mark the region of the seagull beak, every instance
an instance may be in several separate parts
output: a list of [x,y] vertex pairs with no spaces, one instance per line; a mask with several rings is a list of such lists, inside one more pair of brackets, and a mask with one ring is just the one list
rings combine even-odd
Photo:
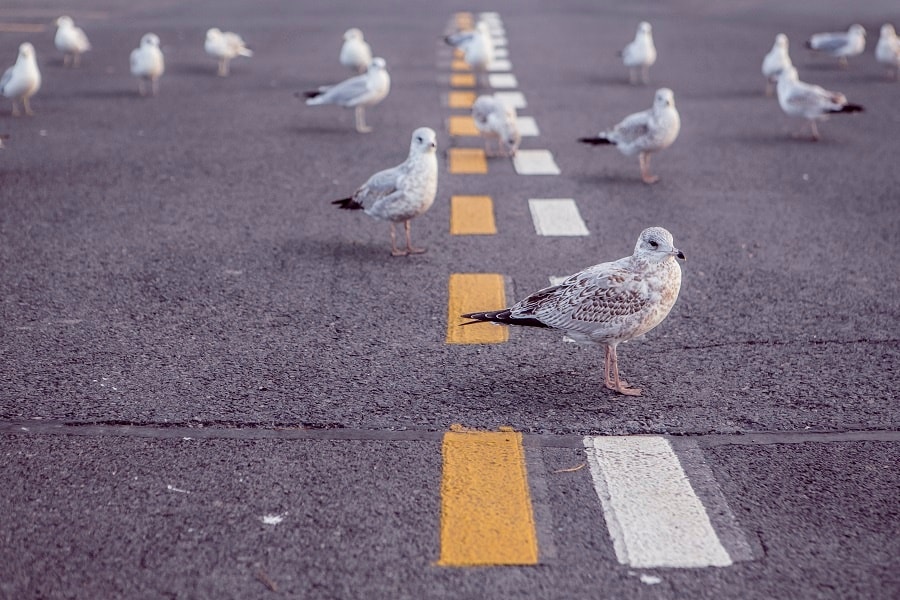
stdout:
[[673,249],[672,254],[674,256],[678,259],[681,260],[686,260],[686,258],[683,252],[677,249]]

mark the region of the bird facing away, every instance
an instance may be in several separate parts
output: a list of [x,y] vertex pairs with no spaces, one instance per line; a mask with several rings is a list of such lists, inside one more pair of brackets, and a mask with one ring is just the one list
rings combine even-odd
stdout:
[[91,45],[88,38],[84,32],[80,27],[75,26],[73,20],[68,16],[63,15],[57,18],[54,23],[57,25],[57,31],[55,35],[54,42],[57,49],[64,54],[63,60],[64,66],[78,67],[81,55],[91,49]]
[[358,73],[364,73],[372,61],[372,55],[370,46],[364,39],[362,31],[357,28],[350,28],[343,35],[343,43],[340,52],[339,58],[340,64]]
[[458,32],[445,37],[446,43],[462,51],[464,61],[474,72],[483,73],[487,71],[494,58],[494,47],[488,23],[484,21],[479,21],[474,30]]
[[239,34],[232,32],[223,32],[217,28],[212,28],[207,31],[204,46],[205,52],[218,60],[218,75],[222,77],[228,76],[230,71],[230,61],[237,56],[249,57],[253,56],[253,52],[247,48],[243,39]]
[[158,82],[165,69],[164,56],[159,46],[160,42],[159,37],[152,33],[148,33],[141,37],[140,46],[132,51],[130,57],[130,68],[132,75],[138,78],[138,90],[141,97],[146,95],[145,82],[150,81],[151,94],[155,96],[158,92]]
[[621,259],[592,266],[566,278],[561,284],[537,291],[509,308],[497,311],[469,313],[461,316],[474,320],[463,325],[482,322],[550,328],[562,331],[571,339],[582,344],[598,344],[604,346],[605,386],[625,395],[640,395],[642,389],[633,387],[618,374],[617,344],[643,335],[661,323],[675,304],[681,285],[681,268],[676,259],[684,260],[684,254],[675,247],[672,235],[662,227],[651,227],[641,232],[632,255]]
[[881,26],[879,41],[876,46],[875,53],[876,60],[880,63],[888,66],[887,77],[893,79],[898,79],[898,74],[900,74],[900,41],[892,24],[886,23]]
[[806,43],[806,47],[839,59],[839,63],[842,67],[846,67],[848,63],[847,59],[863,53],[865,49],[866,37],[866,30],[862,25],[854,24],[845,32],[830,32],[813,34]]
[[365,74],[352,77],[332,86],[323,86],[312,92],[305,92],[307,105],[321,105],[330,104],[355,109],[355,120],[356,130],[361,133],[371,132],[371,128],[365,124],[365,108],[378,104],[389,94],[391,81],[383,58],[375,57],[369,65]]
[[651,24],[642,21],[638,26],[634,40],[627,45],[620,53],[623,63],[629,70],[629,80],[632,85],[639,83],[649,84],[649,67],[655,63],[657,58],[657,52],[653,41]]
[[[427,211],[432,205],[436,196],[438,172],[436,153],[436,132],[430,128],[421,127],[413,131],[408,158],[398,166],[375,173],[349,197],[333,201],[340,209],[361,210],[372,217],[390,222],[391,252],[392,256],[424,253],[426,249],[413,247],[410,234],[410,220]],[[397,249],[395,229],[397,222],[405,225],[406,249]]]
[[21,101],[26,115],[30,116],[34,114],[30,106],[29,100],[41,87],[41,74],[38,68],[34,48],[31,43],[25,42],[19,45],[17,60],[14,65],[8,68],[0,78],[0,94],[12,100],[12,115],[16,117],[20,115],[16,102]]
[[[517,117],[515,109],[494,96],[490,95],[481,95],[474,102],[472,108],[472,116],[477,129],[485,138],[485,152],[487,156],[514,156],[522,139],[518,128]],[[496,140],[497,149],[496,153],[490,149],[490,140]]]
[[779,104],[787,115],[805,118],[809,121],[812,134],[813,141],[818,141],[820,137],[816,124],[816,120],[826,120],[829,114],[860,112],[864,110],[862,106],[849,103],[842,93],[827,90],[819,86],[806,83],[799,80],[797,70],[793,67],[787,67],[779,78],[777,86],[777,93]]
[[783,32],[776,35],[774,43],[771,49],[765,56],[763,60],[761,69],[763,75],[766,79],[766,85],[765,96],[771,96],[780,75],[784,68],[793,66],[788,50],[789,44],[787,36]]
[[599,133],[596,137],[579,138],[580,142],[593,145],[613,144],[626,156],[638,155],[642,180],[649,185],[660,179],[650,173],[650,154],[668,148],[676,139],[680,130],[680,116],[675,106],[673,92],[667,88],[662,88],[656,91],[652,108],[628,116],[610,130]]

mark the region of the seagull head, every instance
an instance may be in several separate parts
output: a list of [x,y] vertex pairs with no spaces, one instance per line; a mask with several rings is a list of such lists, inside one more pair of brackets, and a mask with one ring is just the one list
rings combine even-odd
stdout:
[[368,67],[368,71],[372,71],[385,70],[386,68],[386,62],[383,58],[379,57],[374,57]]
[[34,47],[30,42],[25,42],[19,45],[19,57],[25,59],[30,59],[35,57],[35,52]]
[[361,30],[354,27],[354,28],[347,29],[343,35],[343,40],[348,41],[352,39],[356,39],[363,40],[363,34]]
[[674,99],[674,95],[671,89],[667,88],[661,88],[656,91],[654,102],[654,108],[659,109],[674,108],[675,104]]
[[892,24],[888,23],[884,23],[881,28],[880,33],[882,37],[894,37],[896,34],[895,30]]
[[674,240],[672,234],[662,227],[651,227],[642,231],[637,241],[634,252],[634,256],[640,256],[652,262],[659,262],[667,259],[671,257],[682,260],[686,260],[683,252],[674,247]]
[[853,35],[865,37],[866,33],[865,29],[862,25],[858,24],[852,24],[849,29],[848,32]]
[[54,21],[54,25],[65,28],[72,27],[74,24],[73,20],[68,16],[64,15],[59,17]]
[[775,45],[783,49],[788,49],[788,39],[786,35],[782,33],[776,35],[775,41]]
[[643,21],[638,24],[638,32],[644,34],[649,34],[653,31],[649,22]]
[[436,138],[436,133],[433,129],[426,127],[420,127],[413,131],[410,148],[410,153],[423,154],[436,152],[437,143]]
[[152,33],[148,33],[141,37],[141,46],[150,46],[159,47],[160,43],[160,39],[156,34]]
[[215,27],[207,30],[206,34],[206,38],[209,40],[213,39],[217,39],[221,37],[222,33],[220,29]]

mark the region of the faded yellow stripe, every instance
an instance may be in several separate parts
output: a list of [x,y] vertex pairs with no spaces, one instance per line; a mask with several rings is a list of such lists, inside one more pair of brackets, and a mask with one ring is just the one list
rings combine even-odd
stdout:
[[449,172],[452,174],[486,174],[488,170],[485,154],[483,149],[475,148],[452,148],[448,150],[449,162]]
[[47,26],[40,24],[18,23],[0,23],[0,32],[5,33],[39,33],[47,31]]
[[498,310],[505,307],[504,279],[500,274],[486,273],[453,273],[450,277],[448,287],[448,320],[446,344],[484,344],[503,343],[508,340],[508,327],[489,323],[478,323],[462,326],[470,320],[461,317],[462,314],[484,311]]
[[455,25],[457,29],[464,30],[472,29],[474,21],[472,13],[468,12],[459,12],[454,15],[455,19]]
[[455,115],[448,118],[448,130],[451,136],[479,136],[479,132],[475,125],[474,120],[471,116],[463,115]]
[[453,58],[461,59],[464,58],[465,53],[464,53],[462,49],[458,48],[454,48],[453,51]]
[[448,104],[449,108],[471,108],[475,100],[475,93],[468,91],[452,91],[448,93]]
[[451,71],[471,71],[471,66],[463,60],[457,59],[453,59],[451,63]]
[[522,437],[521,433],[511,431],[489,432],[464,432],[450,431],[444,435],[442,448],[443,464],[441,491],[441,550],[438,566],[534,565],[538,563],[538,548],[535,522],[530,498]]
[[490,196],[451,196],[451,205],[450,232],[453,235],[488,235],[497,233],[492,200]]
[[476,78],[474,74],[456,73],[450,75],[450,87],[475,87],[476,83]]

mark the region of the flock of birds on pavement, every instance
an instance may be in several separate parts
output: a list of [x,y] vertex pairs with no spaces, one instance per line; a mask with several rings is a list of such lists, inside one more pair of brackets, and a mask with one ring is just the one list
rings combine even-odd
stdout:
[[[589,267],[502,310],[468,313],[466,325],[482,322],[558,329],[575,341],[604,346],[604,385],[624,395],[639,395],[641,391],[619,376],[616,346],[644,334],[666,319],[680,291],[682,252],[675,247],[672,234],[659,226],[641,231],[631,256]],[[436,197],[438,173],[436,131],[421,126],[412,133],[408,158],[396,167],[377,172],[350,196],[332,202],[341,209],[358,210],[390,224],[391,254],[397,257],[426,252],[411,243],[410,220],[430,209]],[[302,94],[309,106],[332,105],[354,109],[356,130],[361,133],[372,131],[365,121],[365,109],[383,101],[390,92],[391,81],[384,58],[374,56],[360,29],[352,28],[345,32],[338,62],[357,73],[346,80]],[[761,64],[768,96],[775,89],[780,107],[788,115],[807,119],[815,141],[820,138],[816,122],[836,113],[862,112],[863,107],[849,102],[843,94],[801,81],[788,53],[788,38],[780,33]],[[671,89],[657,89],[651,109],[629,115],[615,126],[592,137],[579,138],[582,143],[615,145],[626,156],[638,155],[642,181],[650,185],[659,179],[650,173],[650,155],[672,145],[682,126]],[[484,141],[487,156],[515,156],[521,140],[515,109],[496,96],[482,93],[472,104],[472,118]],[[40,89],[41,77],[32,43],[21,43],[16,62],[0,78],[0,93],[12,101],[12,116],[19,116],[18,102],[27,116],[34,115],[29,100]],[[473,29],[451,33],[444,40],[456,49],[476,76],[476,86],[495,60],[492,31],[500,26],[493,13],[484,13]],[[131,73],[137,78],[139,95],[156,95],[166,65],[158,36],[147,32],[130,56]],[[649,84],[649,71],[658,57],[649,22],[639,23],[634,40],[619,52],[632,84]],[[808,48],[837,58],[842,66],[865,51],[865,28],[854,24],[847,32],[817,33],[806,42]],[[230,60],[254,55],[237,33],[208,29],[204,45],[206,53],[218,61],[217,75],[228,76]],[[64,66],[76,67],[91,45],[85,33],[67,15],[56,19],[55,47],[63,54]],[[889,75],[896,79],[900,70],[900,42],[892,25],[884,24],[875,52],[876,60],[889,68]],[[396,224],[404,225],[405,247],[397,246]]]

